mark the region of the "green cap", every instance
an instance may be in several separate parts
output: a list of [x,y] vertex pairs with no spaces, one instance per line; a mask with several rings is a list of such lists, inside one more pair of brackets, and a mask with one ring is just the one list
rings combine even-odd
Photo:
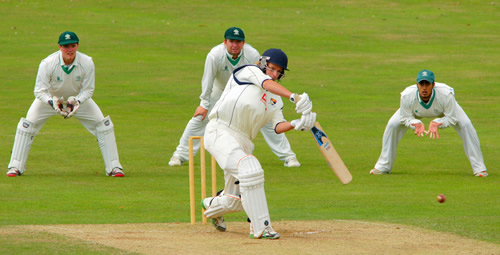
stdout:
[[425,69],[421,71],[420,71],[417,76],[417,83],[419,83],[423,80],[425,80],[431,83],[433,83],[435,80],[434,73],[432,71]]
[[245,36],[243,30],[237,27],[232,27],[226,30],[224,38],[227,39],[231,39],[243,41],[245,40]]
[[79,43],[79,39],[75,33],[70,31],[64,31],[59,37],[58,45],[65,45],[75,43]]

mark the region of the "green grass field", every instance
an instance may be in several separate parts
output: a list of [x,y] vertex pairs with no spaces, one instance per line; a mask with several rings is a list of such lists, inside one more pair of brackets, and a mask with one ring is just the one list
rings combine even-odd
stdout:
[[[266,172],[266,191],[272,220],[312,220],[341,219],[406,224],[500,244],[500,178],[500,136],[498,132],[500,105],[499,67],[500,49],[499,3],[491,1],[240,1],[61,1],[4,1],[0,1],[0,79],[2,90],[0,97],[0,162],[6,172],[17,124],[34,99],[33,90],[39,62],[56,50],[58,35],[65,30],[75,31],[80,39],[80,51],[93,57],[96,67],[96,89],[93,97],[105,115],[110,115],[114,123],[121,163],[125,168],[126,178],[105,178],[103,162],[96,140],[76,119],[51,118],[35,139],[24,176],[17,178],[0,177],[0,253],[30,253],[23,249],[52,254],[55,248],[61,253],[117,252],[80,243],[52,247],[39,239],[58,240],[55,236],[27,236],[20,239],[2,233],[2,226],[32,224],[70,224],[189,222],[188,167],[169,167],[167,163],[187,122],[199,103],[200,85],[205,57],[211,48],[222,41],[225,28],[238,25],[245,31],[247,42],[262,52],[271,47],[281,48],[288,54],[290,71],[281,84],[296,92],[308,91],[319,120],[355,178],[351,184],[343,186],[329,169],[309,133],[290,132],[286,135],[303,166],[295,169],[284,168],[267,146],[260,135],[255,141],[256,153]],[[435,71],[437,82],[443,82],[455,88],[457,100],[467,113],[477,129],[490,178],[475,178],[463,150],[462,141],[452,128],[440,130],[440,140],[418,139],[409,132],[400,144],[392,175],[372,176],[368,174],[379,156],[383,131],[388,120],[399,106],[399,93],[414,82],[418,71],[425,68]],[[291,104],[285,102],[285,114],[290,120],[298,117]],[[244,221],[246,216],[241,212],[228,217],[227,221]],[[436,194],[445,193],[448,199],[444,204],[436,203]]]

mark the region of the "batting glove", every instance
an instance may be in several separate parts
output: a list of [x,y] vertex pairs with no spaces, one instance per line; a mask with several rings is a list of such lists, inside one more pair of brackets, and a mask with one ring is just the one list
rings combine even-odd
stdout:
[[66,106],[66,110],[68,113],[66,117],[65,115],[65,118],[69,118],[73,116],[76,112],[80,106],[80,102],[73,96],[70,96],[68,99]]
[[300,95],[298,95],[294,93],[290,97],[290,101],[296,104],[296,112],[300,114],[307,114],[311,112],[312,110],[312,103],[307,93],[304,93]]
[[65,111],[63,103],[64,103],[64,98],[62,97],[59,98],[55,96],[53,96],[51,100],[48,101],[49,105],[51,105],[58,115],[61,115],[65,117],[69,114]]
[[298,119],[291,121],[291,125],[296,129],[294,130],[303,131],[307,131],[311,129],[316,121],[316,114],[315,112],[311,112],[307,114],[303,114],[301,117],[301,119]]

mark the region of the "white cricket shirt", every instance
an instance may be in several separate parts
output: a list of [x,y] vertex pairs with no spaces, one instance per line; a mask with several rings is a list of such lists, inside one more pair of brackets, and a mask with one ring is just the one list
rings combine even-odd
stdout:
[[420,98],[417,85],[408,86],[401,94],[400,109],[400,119],[401,123],[410,128],[411,124],[422,123],[421,118],[428,118],[439,117],[433,120],[434,122],[443,124],[438,128],[445,128],[451,125],[455,125],[457,122],[456,109],[457,103],[454,96],[454,89],[443,83],[436,83],[432,91],[432,96],[428,103],[424,103]]
[[36,97],[43,102],[47,102],[54,96],[67,98],[73,96],[82,103],[92,96],[95,86],[95,68],[92,58],[84,54],[77,51],[76,54],[75,59],[69,68],[65,67],[61,51],[57,51],[41,61],[36,79],[34,93]]
[[254,139],[262,127],[269,121],[274,127],[279,123],[285,121],[282,111],[283,103],[281,97],[266,90],[262,87],[263,82],[272,78],[265,74],[255,65],[248,65],[235,70],[228,82],[222,95],[215,105],[209,116],[210,121],[216,121],[217,123],[225,125],[250,139]]
[[[231,55],[228,53],[224,43],[218,45],[211,49],[206,58],[203,77],[202,78],[202,93],[200,96],[201,101],[199,105],[208,110],[212,98],[211,97],[212,91],[214,87],[222,91],[223,91],[233,71],[237,68],[244,65],[255,64],[260,58],[259,52],[246,42],[237,60],[233,60]],[[213,100],[219,100],[217,98]]]

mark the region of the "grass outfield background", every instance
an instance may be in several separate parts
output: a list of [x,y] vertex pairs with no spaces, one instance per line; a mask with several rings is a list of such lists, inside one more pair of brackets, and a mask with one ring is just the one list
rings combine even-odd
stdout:
[[[2,89],[0,111],[0,162],[6,171],[19,118],[24,117],[33,99],[34,82],[40,61],[56,50],[58,35],[65,30],[75,31],[80,39],[80,51],[93,57],[96,67],[96,89],[93,97],[105,115],[110,115],[114,123],[121,163],[125,168],[126,178],[105,178],[102,158],[95,138],[82,127],[77,119],[51,118],[35,139],[24,176],[17,178],[0,177],[0,226],[29,224],[81,224],[171,222],[189,222],[187,166],[169,167],[167,163],[187,122],[198,104],[205,56],[211,48],[222,41],[225,28],[238,25],[245,31],[247,42],[262,52],[271,47],[281,48],[288,54],[290,71],[281,84],[296,92],[306,91],[312,99],[320,122],[354,176],[352,184],[343,186],[330,171],[308,133],[290,132],[286,135],[303,166],[295,169],[284,168],[259,135],[255,141],[256,153],[266,172],[266,189],[272,220],[313,220],[346,219],[407,224],[500,244],[500,195],[498,174],[500,143],[498,131],[500,92],[498,67],[500,35],[498,2],[486,1],[407,1],[400,3],[389,1],[247,1],[235,3],[226,1],[0,1],[0,80]],[[435,71],[437,80],[455,88],[457,100],[470,117],[478,133],[490,178],[474,178],[459,136],[452,128],[440,130],[440,140],[418,139],[409,131],[400,144],[392,175],[371,177],[368,173],[379,156],[383,131],[388,120],[399,106],[399,93],[414,82],[417,72],[425,68]],[[0,227],[0,252],[11,252],[19,246],[41,251],[51,248],[34,236],[16,246],[13,237],[2,235]],[[77,244],[59,248],[64,252],[90,252],[94,248]],[[298,118],[290,104],[285,103],[285,115],[289,119]],[[227,221],[242,221],[247,219],[242,212],[228,217]],[[449,200],[443,204],[436,203],[436,194],[445,193]],[[223,182],[219,171],[219,189]]]

